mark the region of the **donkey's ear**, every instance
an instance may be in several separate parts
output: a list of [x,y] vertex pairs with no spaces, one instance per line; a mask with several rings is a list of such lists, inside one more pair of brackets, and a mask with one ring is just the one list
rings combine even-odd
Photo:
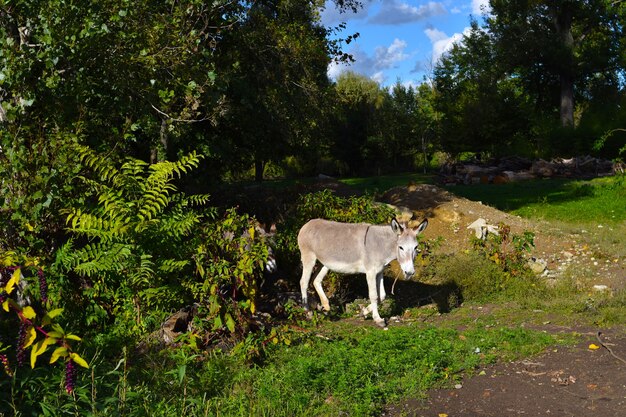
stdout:
[[399,223],[396,218],[393,218],[391,224],[392,229],[397,235],[401,235],[402,234],[404,229]]
[[426,219],[419,224],[419,225],[414,228],[413,227],[413,231],[417,234],[419,234],[421,233],[427,228],[428,224],[428,220]]

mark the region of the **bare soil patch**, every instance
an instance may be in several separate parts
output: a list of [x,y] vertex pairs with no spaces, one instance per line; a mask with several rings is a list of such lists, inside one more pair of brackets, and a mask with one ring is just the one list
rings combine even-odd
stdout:
[[511,229],[511,233],[520,234],[526,231],[534,232],[535,247],[530,255],[547,265],[543,275],[546,279],[557,279],[573,269],[586,278],[586,283],[591,289],[595,285],[607,285],[607,291],[624,288],[626,277],[626,271],[623,260],[602,252],[600,248],[592,243],[598,230],[593,230],[593,225],[588,230],[567,228],[544,221],[533,221],[506,213],[481,203],[456,196],[451,191],[432,185],[422,184],[391,188],[381,196],[380,201],[408,210],[414,214],[415,218],[429,218],[429,226],[423,235],[427,238],[436,239],[440,242],[437,249],[441,253],[454,254],[469,247],[469,237],[473,232],[466,228],[479,218],[485,219],[489,225],[507,224]]
[[[431,390],[427,399],[407,400],[388,409],[384,416],[443,417],[460,417],[487,416],[498,417],[521,416],[586,417],[608,416],[617,417],[626,415],[626,364],[615,358],[606,348],[590,349],[590,345],[600,346],[595,334],[589,333],[579,345],[569,348],[555,348],[537,357],[525,360],[491,366],[476,371],[476,375],[461,381],[453,388]],[[615,355],[626,357],[626,338],[621,332],[602,335],[602,339]]]

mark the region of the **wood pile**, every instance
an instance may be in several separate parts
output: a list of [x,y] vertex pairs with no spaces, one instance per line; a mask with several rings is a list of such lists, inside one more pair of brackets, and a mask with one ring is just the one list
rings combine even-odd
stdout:
[[534,179],[547,178],[590,178],[611,175],[619,172],[623,173],[624,167],[618,163],[608,160],[587,156],[581,156],[570,158],[556,158],[549,161],[541,159],[535,160],[519,157],[507,157],[486,164],[474,163],[457,163],[444,165],[439,173],[441,182],[446,185],[463,184],[500,184]]

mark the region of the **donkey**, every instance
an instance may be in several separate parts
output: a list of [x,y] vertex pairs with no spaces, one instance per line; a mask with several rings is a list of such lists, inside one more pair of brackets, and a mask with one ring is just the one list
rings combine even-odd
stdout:
[[414,273],[414,260],[418,246],[417,235],[424,231],[429,223],[426,219],[416,227],[410,228],[405,224],[401,225],[394,217],[390,225],[380,225],[343,223],[319,219],[310,220],[299,230],[298,241],[303,267],[300,283],[303,306],[308,309],[307,290],[313,269],[318,259],[323,266],[314,280],[314,286],[319,296],[322,306],[326,312],[330,310],[329,302],[322,288],[322,281],[329,270],[341,273],[366,273],[370,305],[362,310],[365,316],[371,312],[373,318],[377,325],[384,327],[386,322],[380,317],[378,310],[378,300],[383,301],[386,296],[383,283],[383,268],[391,261],[397,259],[405,275],[410,278]]

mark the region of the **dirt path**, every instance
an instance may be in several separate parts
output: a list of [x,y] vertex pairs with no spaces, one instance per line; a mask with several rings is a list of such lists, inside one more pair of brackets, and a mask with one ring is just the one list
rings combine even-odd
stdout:
[[[476,416],[505,417],[512,416],[591,417],[622,417],[626,415],[626,365],[602,347],[596,350],[588,348],[592,344],[599,345],[595,334],[587,334],[579,345],[569,348],[553,349],[540,356],[521,361],[490,366],[476,372],[477,376],[461,381],[455,388],[432,390],[426,400],[409,400],[389,408],[384,415],[390,417],[471,417]],[[602,341],[619,357],[626,358],[626,334],[602,334]]]

